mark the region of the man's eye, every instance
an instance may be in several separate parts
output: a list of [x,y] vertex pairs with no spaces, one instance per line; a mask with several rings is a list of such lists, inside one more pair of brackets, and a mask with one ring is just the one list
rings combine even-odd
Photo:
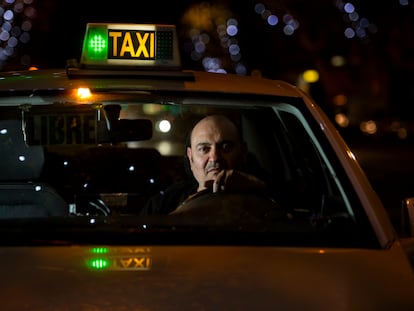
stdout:
[[229,142],[225,142],[227,143],[223,143],[221,146],[221,149],[224,151],[228,151],[232,149],[233,144]]
[[201,146],[203,147],[199,147],[198,150],[199,152],[204,153],[208,153],[210,149],[210,148],[206,146]]

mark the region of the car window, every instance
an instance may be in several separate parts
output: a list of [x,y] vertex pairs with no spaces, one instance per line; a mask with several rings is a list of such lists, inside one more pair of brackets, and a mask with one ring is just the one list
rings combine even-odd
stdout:
[[[1,187],[0,218],[4,220],[60,218],[70,220],[100,217],[138,223],[152,221],[162,223],[167,220],[183,222],[192,228],[219,227],[232,228],[243,224],[250,231],[309,233],[333,232],[355,242],[370,241],[372,233],[362,208],[343,170],[321,131],[299,100],[273,99],[231,101],[213,97],[208,102],[182,96],[155,96],[149,99],[148,95],[104,93],[94,102],[75,101],[64,94],[57,97],[44,97],[36,104],[16,103],[16,98],[2,99],[0,110],[0,142],[2,151],[0,155]],[[263,181],[267,185],[266,198],[251,198],[244,192],[216,198],[200,197],[190,204],[200,206],[218,206],[223,203],[228,214],[234,213],[233,218],[209,208],[200,214],[147,216],[142,214],[150,200],[165,193],[171,186],[194,179],[188,166],[186,150],[191,129],[203,116],[222,114],[236,124],[248,149],[246,172]],[[199,219],[193,215],[202,215]]]

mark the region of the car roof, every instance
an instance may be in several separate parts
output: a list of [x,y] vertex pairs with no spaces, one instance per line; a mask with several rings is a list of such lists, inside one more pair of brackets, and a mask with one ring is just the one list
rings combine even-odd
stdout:
[[54,91],[75,89],[81,87],[88,87],[95,90],[105,90],[109,89],[126,90],[148,90],[183,91],[214,92],[232,94],[271,95],[275,96],[302,97],[301,92],[294,86],[286,82],[279,80],[273,80],[259,77],[243,76],[232,74],[226,74],[196,71],[131,71],[127,72],[109,71],[104,72],[96,70],[83,72],[79,69],[79,74],[71,77],[65,69],[46,69],[44,70],[23,71],[5,72],[0,74],[0,91],[25,91],[30,92],[42,90],[56,90]]

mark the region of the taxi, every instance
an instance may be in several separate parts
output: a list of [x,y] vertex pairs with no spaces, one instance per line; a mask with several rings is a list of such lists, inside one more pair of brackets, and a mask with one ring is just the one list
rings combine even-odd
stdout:
[[[88,23],[86,28],[81,57],[61,69],[0,73],[0,294],[2,310],[356,310],[414,310],[414,290],[412,221],[407,221],[409,234],[404,238],[397,235],[381,202],[353,154],[317,103],[304,91],[286,82],[255,77],[182,70],[175,25]],[[149,213],[147,208],[152,199],[165,195],[173,185],[194,181],[188,158],[189,138],[194,125],[203,118],[212,115],[226,116],[238,129],[247,152],[245,174],[261,180],[266,186],[266,192],[247,191],[245,186],[215,193],[209,188],[191,195],[177,206],[169,203],[166,213]],[[412,201],[407,200],[404,216],[411,215]]]

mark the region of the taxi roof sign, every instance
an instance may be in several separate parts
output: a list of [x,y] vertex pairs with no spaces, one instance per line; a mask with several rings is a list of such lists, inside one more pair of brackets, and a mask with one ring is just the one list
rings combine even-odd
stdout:
[[130,67],[136,69],[148,69],[152,68],[175,69],[181,69],[181,62],[179,52],[175,25],[126,24],[87,23],[84,39],[80,64],[82,68],[121,68]]

